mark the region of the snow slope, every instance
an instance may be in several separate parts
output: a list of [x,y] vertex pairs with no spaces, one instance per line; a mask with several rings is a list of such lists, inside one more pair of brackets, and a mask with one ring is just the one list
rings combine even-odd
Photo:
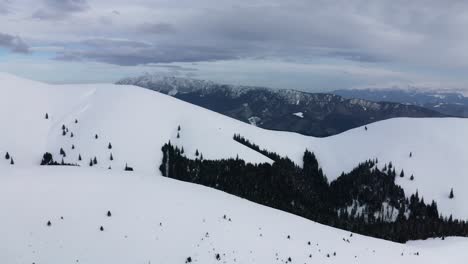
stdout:
[[[28,168],[4,167],[0,179],[0,216],[2,220],[0,227],[0,263],[30,263],[43,264],[81,263],[92,264],[111,263],[115,264],[140,263],[185,263],[189,256],[193,263],[285,263],[291,257],[291,263],[461,263],[468,257],[468,240],[460,238],[435,239],[401,244],[362,236],[324,226],[296,216],[266,207],[208,188],[151,175],[118,171],[103,171],[86,168],[56,167],[34,167]],[[109,209],[112,216],[106,217]],[[218,253],[221,260],[215,260]]]
[[[378,158],[381,166],[391,161],[399,171],[403,168],[407,177],[396,179],[409,195],[417,190],[427,200],[436,200],[440,211],[446,215],[452,214],[458,218],[468,219],[468,207],[464,206],[468,198],[468,179],[466,175],[468,168],[468,120],[452,118],[434,119],[420,119],[398,118],[370,124],[367,131],[361,127],[329,138],[314,138],[286,132],[270,131],[252,126],[184,102],[163,94],[132,86],[106,84],[70,85],[49,85],[22,79],[6,74],[0,74],[0,123],[5,124],[0,141],[0,156],[7,151],[14,157],[15,166],[30,167],[39,163],[44,152],[49,151],[60,162],[59,149],[63,148],[66,153],[65,161],[87,166],[90,159],[96,157],[98,161],[97,168],[107,169],[110,165],[113,169],[124,169],[126,162],[138,172],[160,175],[158,169],[162,157],[161,146],[169,141],[183,146],[188,156],[193,156],[197,148],[208,159],[239,157],[252,162],[272,162],[267,158],[232,140],[233,134],[238,133],[266,149],[288,156],[298,164],[302,164],[302,155],[306,148],[314,152],[329,179],[334,180],[341,172],[351,170],[358,163],[371,158]],[[456,198],[452,200],[448,199],[449,191],[453,186]],[[8,160],[0,159],[0,166],[10,166]],[[63,124],[70,130],[64,137],[61,128]],[[415,178],[414,182],[408,179],[412,173]],[[112,142],[112,150],[106,147]],[[43,118],[47,111],[49,119]],[[110,161],[110,152],[115,160]],[[180,124],[181,132],[176,131]],[[78,161],[79,153],[83,159]],[[409,157],[411,151],[414,157]]]
[[[390,263],[397,257],[399,263],[456,263],[465,258],[468,240],[459,238],[413,242],[403,245],[355,235],[311,222],[307,220],[245,201],[217,191],[160,177],[158,169],[162,157],[161,146],[169,140],[184,147],[188,156],[193,156],[197,148],[209,159],[237,156],[252,162],[272,162],[268,158],[234,141],[232,137],[236,132],[264,148],[290,157],[300,165],[305,148],[315,152],[328,177],[334,180],[341,172],[351,170],[357,163],[370,158],[378,158],[381,165],[390,161],[399,169],[404,168],[407,177],[397,180],[409,194],[417,190],[426,200],[435,199],[441,212],[468,219],[468,208],[463,205],[468,201],[466,173],[468,169],[468,152],[467,147],[468,119],[394,119],[376,123],[328,138],[313,138],[291,133],[264,130],[186,103],[165,95],[137,87],[106,84],[78,85],[49,85],[22,79],[6,74],[0,74],[0,122],[2,129],[0,140],[0,238],[0,263],[73,263],[139,263],[182,263],[190,256],[198,263],[216,263],[215,254],[220,253],[222,263],[284,263],[289,256],[296,263],[374,263],[385,259]],[[66,151],[65,161],[79,163],[83,167],[38,167],[43,152],[50,151],[59,162],[60,147]],[[122,172],[126,163],[136,170],[132,173]],[[7,150],[13,158],[16,165],[3,158]],[[454,187],[455,199],[447,199],[450,187]],[[96,157],[99,163],[89,169],[89,160]],[[110,219],[104,216],[108,209],[114,213]],[[70,131],[62,136],[62,124]],[[412,182],[407,179],[412,173],[416,178]],[[79,153],[83,159],[80,163],[77,158]],[[111,152],[115,160],[108,159]],[[50,219],[52,226],[45,226]],[[113,149],[107,149],[110,141]],[[99,231],[101,224],[106,229]]]

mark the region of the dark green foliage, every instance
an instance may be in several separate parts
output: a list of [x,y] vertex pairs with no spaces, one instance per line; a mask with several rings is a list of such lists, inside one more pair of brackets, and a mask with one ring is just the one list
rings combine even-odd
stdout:
[[75,149],[75,147],[72,143],[72,147],[70,148]]
[[56,161],[54,161],[53,156],[51,153],[47,152],[43,154],[43,157],[40,165],[47,166],[45,165],[52,166],[59,166],[57,165],[66,166],[79,166],[76,164],[68,163],[64,162],[63,157],[62,159],[60,163],[59,163]]
[[82,159],[81,154],[79,154],[78,159],[80,162]]
[[452,199],[454,198],[453,188],[452,188],[449,195],[449,198]]
[[[468,236],[468,226],[464,221],[448,220],[440,217],[435,202],[427,205],[417,193],[408,200],[402,188],[395,184],[396,173],[391,162],[386,173],[377,169],[375,159],[360,164],[349,173],[344,173],[336,180],[329,184],[319,165],[315,155],[307,150],[303,156],[304,166],[300,168],[287,158],[261,150],[275,159],[273,163],[254,164],[248,163],[238,158],[223,159],[219,160],[189,159],[182,155],[181,149],[169,143],[163,146],[163,159],[160,169],[164,176],[184,181],[191,182],[218,189],[237,196],[268,206],[298,215],[323,224],[370,236],[401,242],[445,235]],[[399,211],[397,220],[379,213],[384,211],[384,203]],[[361,214],[346,211],[356,201],[365,207]],[[237,140],[245,143],[258,151],[261,148],[236,135]]]
[[404,171],[402,170],[400,174],[400,177],[403,178],[404,176]]
[[64,150],[62,149],[64,148],[60,148],[60,155],[63,155],[61,156],[66,157],[66,154]]
[[261,148],[257,145],[252,143],[248,140],[243,137],[239,134],[235,134],[233,137],[234,140],[258,152],[275,161],[281,159],[281,158],[278,154],[271,152],[268,151],[264,149],[259,149]]
[[6,152],[5,157],[5,159],[8,159],[6,160],[10,159],[10,155],[9,152]]
[[94,157],[93,162],[93,163],[95,166],[98,162],[96,157]]
[[73,138],[74,136],[73,132],[71,132],[70,137]]
[[47,112],[45,115],[45,119],[49,119],[49,116]]
[[14,165],[14,163],[15,165],[14,160],[12,156],[10,160],[10,165]]
[[43,155],[43,157],[41,163],[41,165],[48,165],[52,163],[53,163],[53,157],[51,153],[47,152]]
[[109,141],[108,145],[108,149],[112,149],[112,145]]
[[415,180],[414,179],[414,175],[411,175],[410,178],[411,181]]
[[47,226],[51,226],[51,221],[48,221],[47,224]]
[[126,164],[124,170],[127,171],[133,171],[133,168],[128,166],[128,164]]
[[95,139],[98,139],[98,135],[96,133],[95,135]]
[[104,231],[104,230],[103,226],[100,226],[100,231]]
[[113,161],[114,160],[113,155],[114,154],[110,153],[110,160]]
[[108,211],[107,214],[108,217],[111,217],[112,215],[110,211]]

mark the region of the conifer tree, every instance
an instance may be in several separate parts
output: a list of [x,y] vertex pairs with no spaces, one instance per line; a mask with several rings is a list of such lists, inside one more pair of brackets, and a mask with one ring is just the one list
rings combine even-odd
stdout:
[[110,211],[108,211],[107,214],[108,217],[111,217],[112,215]]
[[113,161],[114,160],[113,155],[114,154],[110,153],[110,160]]
[[411,159],[412,155],[412,152],[410,152],[409,156]]
[[98,135],[96,133],[95,135],[95,139],[98,139]]
[[49,117],[48,113],[45,114],[45,119],[48,119]]
[[47,223],[47,226],[51,226],[51,222],[50,219]]
[[90,159],[89,166],[92,167],[93,165],[93,161],[94,160]]
[[74,136],[73,132],[71,132],[70,137],[73,138]]
[[81,154],[79,154],[78,159],[80,162],[82,159]]
[[178,127],[178,131],[182,130],[181,129],[180,124]]
[[65,130],[66,128],[64,124],[62,126],[62,130]]
[[5,157],[5,159],[8,159],[6,160],[10,159],[10,155],[9,152],[6,152]]
[[95,166],[98,162],[97,163],[97,158],[95,157],[94,156],[93,163]]
[[10,162],[11,165],[14,165],[15,164],[14,161],[13,157],[11,157]]
[[110,142],[109,141],[108,148],[108,149],[112,149],[112,146]]
[[452,188],[449,195],[449,198],[452,199],[454,198],[453,188]]
[[75,149],[75,147],[73,143],[72,145],[72,149]]
[[79,122],[77,121],[79,120],[75,119],[75,124]]
[[403,178],[404,176],[404,171],[402,170],[400,174],[400,177]]
[[410,180],[413,181],[414,180],[414,176],[412,175],[411,174]]
[[177,138],[180,138],[180,134],[178,132],[177,134]]
[[63,155],[61,156],[66,157],[66,154],[64,150],[62,149],[64,148],[60,148],[60,155]]
[[63,130],[62,133],[63,136],[67,135],[66,134],[66,130]]
[[104,230],[103,226],[100,226],[100,231],[104,231]]
[[197,148],[195,154],[195,156],[199,157],[197,156],[199,156],[199,152]]

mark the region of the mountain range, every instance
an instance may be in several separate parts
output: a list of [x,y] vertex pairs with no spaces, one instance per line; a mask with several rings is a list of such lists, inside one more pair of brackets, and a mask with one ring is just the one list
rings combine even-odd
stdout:
[[332,93],[346,98],[360,98],[367,100],[381,102],[393,102],[414,105],[424,107],[451,116],[468,117],[468,99],[462,92],[434,91],[430,91],[418,89],[390,89],[345,89],[333,91]]
[[121,79],[117,84],[134,85],[167,94],[179,99],[211,110],[259,127],[274,130],[295,132],[306,135],[322,137],[338,134],[344,131],[377,121],[397,117],[443,117],[447,115],[434,110],[412,105],[390,102],[377,102],[361,99],[346,99],[338,95],[322,93],[310,93],[288,89],[272,89],[261,87],[226,85],[202,80],[146,74],[138,77]]

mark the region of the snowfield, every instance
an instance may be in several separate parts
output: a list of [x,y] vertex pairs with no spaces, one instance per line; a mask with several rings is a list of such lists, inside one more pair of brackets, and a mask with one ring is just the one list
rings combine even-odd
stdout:
[[[404,169],[405,177],[396,179],[409,195],[417,190],[426,201],[435,200],[441,213],[468,220],[468,177],[468,120],[451,118],[437,119],[416,119],[400,118],[375,123],[327,138],[315,138],[287,132],[268,131],[184,102],[167,95],[132,86],[106,84],[50,85],[18,78],[7,74],[0,74],[0,122],[2,126],[0,141],[0,238],[0,263],[185,263],[188,257],[199,263],[285,263],[289,257],[296,263],[375,263],[387,259],[391,263],[460,263],[467,255],[468,238],[451,238],[412,242],[404,245],[356,235],[317,224],[299,217],[254,204],[214,190],[161,177],[158,168],[162,158],[161,146],[169,141],[183,147],[187,156],[194,157],[197,149],[208,159],[238,157],[251,162],[272,162],[268,158],[234,141],[232,137],[237,133],[263,148],[289,157],[301,166],[305,148],[315,153],[328,178],[332,180],[364,160],[378,158],[380,167],[391,161],[398,171]],[[42,155],[49,151],[59,163],[62,159],[60,148],[65,151],[64,162],[77,163],[82,167],[39,167]],[[14,166],[4,157],[7,152],[14,159]],[[134,168],[134,172],[123,172],[126,164]],[[447,199],[452,186],[456,199]],[[97,163],[90,168],[89,163],[95,156]],[[112,210],[112,217],[106,217],[107,210]],[[219,252],[221,260],[214,258]],[[104,231],[98,231],[102,224]]]
[[[458,238],[437,239],[400,244],[362,236],[324,226],[296,216],[266,207],[208,188],[151,175],[116,171],[102,171],[88,168],[37,167],[24,169],[14,168],[3,168],[0,183],[1,226],[0,259],[2,263],[61,263],[112,263],[116,264],[141,263],[185,263],[190,256],[192,263],[286,263],[290,257],[292,263],[463,263],[467,256],[468,239]],[[109,210],[112,217],[106,216]],[[215,259],[218,253],[220,260]]]

